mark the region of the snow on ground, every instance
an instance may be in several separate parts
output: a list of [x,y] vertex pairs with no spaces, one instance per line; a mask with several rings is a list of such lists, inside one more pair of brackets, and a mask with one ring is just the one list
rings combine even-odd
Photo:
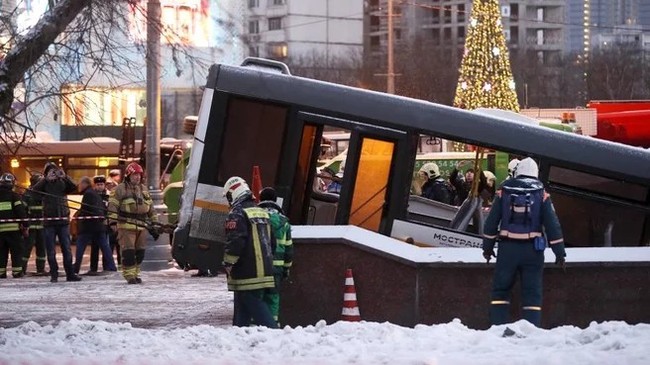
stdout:
[[227,290],[224,276],[213,278],[192,278],[191,273],[176,269],[171,269],[163,271],[142,273],[143,285],[127,285],[120,273],[111,273],[107,275],[94,277],[84,276],[81,282],[65,282],[65,274],[54,284],[49,282],[49,277],[27,277],[19,279],[0,279],[0,327],[14,327],[30,320],[42,325],[54,324],[73,318],[113,322],[127,322],[136,327],[153,328],[170,328],[206,324],[224,326],[231,323],[232,307],[232,295]]
[[32,322],[11,329],[0,329],[0,364],[100,364],[104,365],[159,364],[338,364],[346,363],[367,364],[469,364],[529,364],[533,365],[546,364],[570,365],[591,364],[610,364],[645,365],[650,363],[650,325],[631,326],[620,322],[594,324],[583,330],[573,327],[564,327],[551,330],[539,330],[524,322],[510,325],[521,337],[501,338],[504,327],[496,327],[486,331],[470,330],[458,322],[432,326],[417,326],[414,330],[385,323],[349,323],[341,322],[328,326],[323,322],[303,328],[273,330],[258,328],[219,328],[207,325],[168,329],[139,329],[127,324],[117,324],[74,319],[51,326],[41,326]]

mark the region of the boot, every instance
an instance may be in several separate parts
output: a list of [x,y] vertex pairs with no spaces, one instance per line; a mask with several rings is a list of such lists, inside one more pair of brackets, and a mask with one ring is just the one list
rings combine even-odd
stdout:
[[138,278],[131,278],[127,280],[127,284],[139,284],[138,280],[136,279]]
[[52,276],[50,282],[53,283],[57,283],[58,281],[58,277],[56,276]]
[[135,250],[124,250],[122,253],[122,272],[123,276],[127,281],[127,283],[132,284],[136,284],[137,282],[136,252]]
[[24,272],[23,274],[22,270],[18,272],[14,272],[12,276],[14,277],[12,278],[20,278],[24,277]]
[[71,282],[77,282],[82,281],[82,278],[76,274],[73,275],[66,278],[66,281]]

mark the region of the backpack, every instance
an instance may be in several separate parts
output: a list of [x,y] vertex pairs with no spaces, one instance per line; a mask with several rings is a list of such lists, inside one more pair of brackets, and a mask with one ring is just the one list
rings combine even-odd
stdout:
[[527,234],[533,232],[542,232],[542,227],[541,216],[544,193],[544,188],[539,186],[525,187],[518,187],[502,186],[502,192],[501,199],[502,209],[501,230],[505,230],[512,233]]

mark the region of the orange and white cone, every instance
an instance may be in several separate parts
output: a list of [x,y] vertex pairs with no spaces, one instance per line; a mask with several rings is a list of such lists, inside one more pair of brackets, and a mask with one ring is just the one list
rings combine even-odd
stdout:
[[360,313],[357,301],[357,298],[352,271],[352,269],[347,269],[346,272],[345,285],[344,296],[344,300],[341,320],[346,321],[350,321],[355,322],[361,320]]

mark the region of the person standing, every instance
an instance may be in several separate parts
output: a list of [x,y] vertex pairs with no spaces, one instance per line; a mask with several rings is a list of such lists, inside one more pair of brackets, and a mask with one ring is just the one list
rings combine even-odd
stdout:
[[275,288],[267,291],[265,294],[264,299],[270,310],[275,321],[278,322],[279,318],[281,281],[288,279],[293,261],[293,248],[291,232],[291,226],[288,219],[283,213],[282,209],[277,203],[277,194],[274,188],[268,187],[259,192],[261,202],[257,205],[265,210],[269,213],[272,231],[276,241],[275,250],[273,254],[273,268],[275,283]]
[[43,199],[44,235],[46,246],[48,262],[50,269],[51,282],[58,282],[58,264],[56,258],[56,242],[57,236],[62,251],[64,267],[67,281],[81,281],[81,278],[74,271],[71,249],[69,222],[70,224],[70,212],[66,196],[76,191],[76,184],[65,173],[59,166],[52,162],[48,162],[45,166],[44,171],[44,178],[37,182],[32,189],[34,192],[41,193]]
[[144,170],[139,164],[132,162],[126,167],[124,181],[117,186],[113,194],[109,199],[109,219],[117,221],[118,239],[121,250],[122,268],[123,275],[128,284],[138,284],[142,283],[140,276],[140,266],[145,257],[147,225],[156,221],[152,199],[146,187],[142,182]]
[[13,191],[15,184],[15,177],[10,173],[5,173],[0,176],[0,278],[7,278],[7,266],[9,253],[11,253],[12,271],[13,278],[19,278],[24,276],[22,268],[22,254],[23,238],[28,237],[28,223],[25,221],[13,221],[3,222],[2,220],[27,219],[27,212],[23,203],[19,195]]
[[272,328],[277,328],[277,324],[264,300],[265,293],[275,288],[275,284],[273,272],[273,253],[275,242],[271,227],[270,216],[265,210],[256,206],[253,200],[253,194],[245,181],[239,177],[231,177],[224,185],[224,194],[231,208],[225,223],[226,244],[223,264],[227,274],[228,289],[234,292],[234,303],[233,326],[246,327],[250,325],[252,319],[255,324]]
[[[117,271],[112,255],[114,247],[110,243],[110,239],[109,235],[112,233],[109,226],[105,223],[105,230],[106,238],[110,252],[106,254],[102,250],[102,269],[105,271]],[[106,185],[106,178],[102,175],[98,175],[93,178],[93,183],[92,188],[99,196],[101,198],[104,205],[104,215],[107,212],[109,195],[107,194]],[[100,244],[95,240],[93,240],[91,245],[90,264],[90,271],[86,274],[91,276],[98,275],[99,258]]]
[[[491,296],[490,318],[493,325],[508,324],[511,290],[517,277],[520,276],[522,297],[522,317],[537,327],[541,326],[542,295],[542,280],[544,264],[544,251],[547,245],[546,238],[556,257],[556,263],[564,268],[566,256],[561,227],[549,195],[544,189],[542,182],[538,180],[538,166],[532,158],[526,158],[519,163],[514,177],[505,181],[498,192],[484,226],[483,256],[489,262],[492,257],[497,257]],[[495,255],[494,246],[498,239],[498,256]]]
[[47,257],[43,232],[43,204],[41,195],[31,189],[44,177],[39,173],[35,173],[30,178],[30,188],[26,190],[22,197],[27,206],[29,218],[34,220],[30,221],[29,230],[29,236],[25,241],[25,248],[23,256],[23,274],[27,274],[27,266],[34,246],[36,250],[36,276],[44,276],[48,274],[45,271],[45,264]]
[[425,164],[420,168],[419,173],[425,176],[427,180],[422,187],[422,197],[449,205],[452,204],[453,196],[452,192],[448,183],[441,177],[440,170],[437,164],[432,162],[430,162]]
[[[79,190],[83,195],[81,204],[78,224],[79,228],[79,232],[76,243],[77,247],[76,252],[76,259],[74,265],[75,273],[79,273],[86,247],[90,243],[97,246],[101,249],[103,257],[107,260],[107,267],[104,268],[109,271],[117,271],[110,249],[106,232],[106,206],[100,195],[93,189],[90,178],[85,176],[80,179]],[[87,217],[102,217],[100,218],[94,218],[84,219]],[[98,270],[95,266],[95,272]]]

